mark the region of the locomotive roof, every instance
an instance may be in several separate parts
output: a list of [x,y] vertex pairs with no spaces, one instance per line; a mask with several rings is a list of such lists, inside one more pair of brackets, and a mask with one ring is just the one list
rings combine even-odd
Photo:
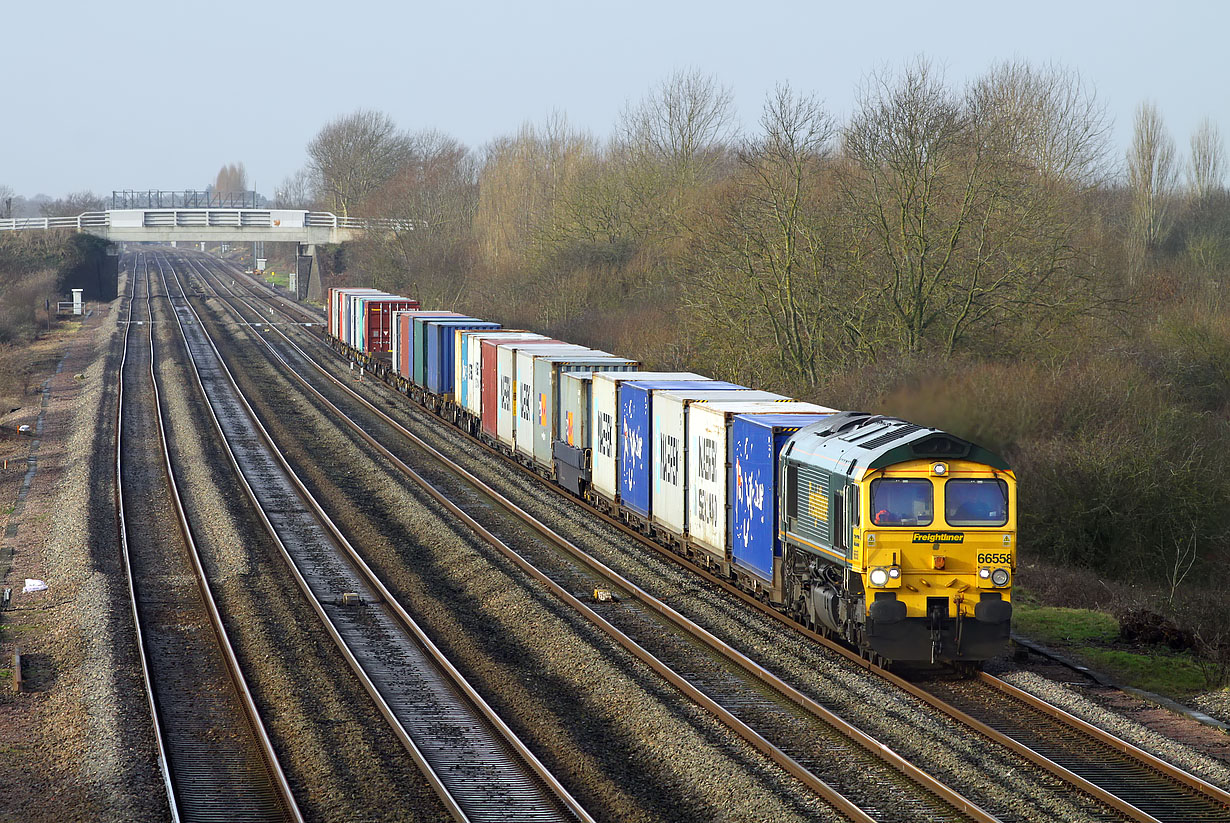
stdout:
[[789,455],[792,459],[818,463],[829,470],[845,474],[857,479],[867,472],[910,460],[965,460],[985,464],[997,469],[1010,470],[1008,463],[1000,456],[976,444],[937,429],[922,427],[897,418],[858,412],[842,412],[802,429],[792,437]]

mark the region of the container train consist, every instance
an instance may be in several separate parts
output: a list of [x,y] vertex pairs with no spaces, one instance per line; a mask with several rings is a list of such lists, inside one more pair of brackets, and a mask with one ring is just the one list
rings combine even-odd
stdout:
[[328,338],[339,352],[479,440],[819,632],[843,639],[874,660],[909,662],[979,662],[1002,652],[1010,630],[1016,530],[1016,479],[1003,458],[950,434],[889,417],[827,408],[693,374],[640,371],[636,361],[450,311],[422,311],[416,301],[367,289],[334,289],[328,296]]

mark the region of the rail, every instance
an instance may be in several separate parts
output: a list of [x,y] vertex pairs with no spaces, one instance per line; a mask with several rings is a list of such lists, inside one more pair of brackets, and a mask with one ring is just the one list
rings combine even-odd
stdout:
[[[723,588],[741,600],[806,637],[815,640],[987,738],[1013,752],[1126,817],[1135,821],[1230,819],[1230,794],[1120,739],[984,673],[979,679],[1051,717],[1060,726],[1047,735],[1059,734],[1061,729],[1087,738],[1091,747],[1094,741],[1120,753],[1139,768],[1130,781],[1116,780],[1108,772],[1108,762],[1089,771],[1072,759],[1064,758],[1062,763],[1050,759],[1023,742],[939,698],[924,687],[874,665],[845,647],[806,629],[722,579],[661,546],[615,520],[546,483],[546,487],[579,504],[615,528]],[[378,409],[370,411],[400,429]],[[355,392],[343,384],[342,390],[355,397]],[[514,468],[525,470],[518,464],[511,463]],[[1154,810],[1154,815],[1138,806]]]
[[[582,566],[672,625],[683,636],[689,636],[756,682],[767,687],[786,702],[771,711],[796,715],[798,722],[813,719],[828,727],[834,735],[824,744],[829,751],[840,750],[839,737],[851,746],[845,756],[858,758],[857,749],[883,761],[885,772],[869,768],[866,779],[896,771],[921,791],[915,796],[908,790],[897,797],[913,799],[932,793],[955,819],[992,822],[996,818],[890,749],[820,705],[576,546],[464,468],[458,466],[319,365],[281,329],[273,326],[270,331],[283,339],[291,349],[328,382],[396,432],[445,465],[460,478],[576,560]],[[477,520],[402,460],[365,427],[332,402],[262,337],[262,342],[286,369],[286,374],[434,500],[463,522],[470,530],[670,683],[790,774],[823,797],[851,820],[873,821],[846,792],[857,792],[866,787],[832,787],[814,763],[781,741],[765,738],[762,724],[742,719],[755,688],[718,700],[579,599]],[[243,297],[237,300],[253,308]]]
[[[173,263],[167,267],[178,286],[187,323],[178,324],[209,413],[260,521],[275,542],[311,606],[365,688],[452,815],[462,821],[563,820],[593,821],[592,817],[516,735],[428,637],[333,522],[283,456],[244,395],[189,299]],[[359,596],[350,605],[338,592],[351,592]]]

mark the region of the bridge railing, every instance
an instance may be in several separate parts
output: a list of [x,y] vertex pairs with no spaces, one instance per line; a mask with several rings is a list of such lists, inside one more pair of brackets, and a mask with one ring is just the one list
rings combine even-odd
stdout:
[[[142,217],[142,226],[153,228],[194,227],[277,228],[280,222],[273,218],[271,210],[219,209],[146,209]],[[423,221],[395,219],[343,217],[330,212],[303,212],[305,227],[367,231],[411,231],[426,225]],[[85,212],[74,217],[24,218],[0,219],[0,231],[103,228],[112,226],[110,212]],[[283,224],[283,228],[294,228]]]
[[327,227],[343,229],[364,230],[406,231],[414,230],[420,221],[379,218],[360,218],[339,216],[330,212],[308,212],[306,216],[305,225],[312,227]]
[[83,228],[104,227],[109,226],[109,216],[107,212],[88,212],[73,217],[25,218],[0,219],[0,231],[12,231],[32,229],[46,230],[51,229],[66,229],[79,230]]

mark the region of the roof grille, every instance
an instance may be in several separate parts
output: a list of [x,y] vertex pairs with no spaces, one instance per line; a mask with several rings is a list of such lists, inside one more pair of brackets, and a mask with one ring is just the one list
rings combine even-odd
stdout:
[[891,430],[875,437],[865,442],[856,444],[863,448],[870,450],[899,439],[922,429],[922,427],[914,424],[908,424]]

